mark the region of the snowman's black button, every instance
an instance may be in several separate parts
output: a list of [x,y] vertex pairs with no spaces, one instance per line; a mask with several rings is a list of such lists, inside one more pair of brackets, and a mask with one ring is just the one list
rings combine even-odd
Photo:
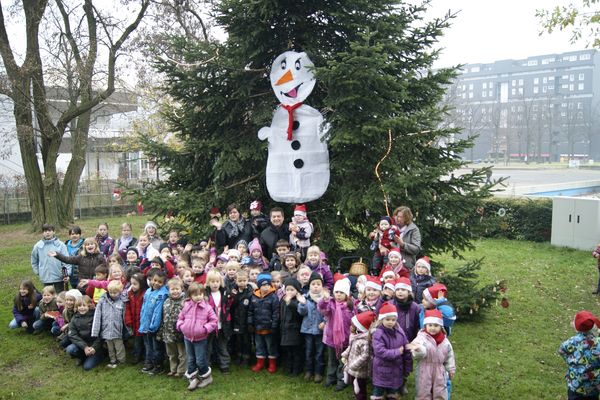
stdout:
[[298,140],[294,140],[291,144],[292,149],[295,150],[299,150],[301,146],[300,142]]
[[299,169],[303,167],[304,165],[304,163],[302,159],[295,159],[293,163],[296,168]]
[[294,121],[293,124],[293,130],[297,130],[298,129],[300,125],[299,121]]

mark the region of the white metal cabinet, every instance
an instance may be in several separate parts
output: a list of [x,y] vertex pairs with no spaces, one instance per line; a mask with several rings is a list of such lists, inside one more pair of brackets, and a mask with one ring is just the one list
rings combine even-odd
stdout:
[[569,197],[553,197],[553,204],[551,244],[558,246],[564,246],[584,250],[593,250],[600,241],[600,199]]

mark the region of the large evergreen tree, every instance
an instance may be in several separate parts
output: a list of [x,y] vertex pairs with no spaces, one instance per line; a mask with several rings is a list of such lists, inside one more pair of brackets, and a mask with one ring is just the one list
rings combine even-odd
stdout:
[[386,211],[382,190],[373,170],[388,148],[388,131],[392,135],[391,151],[380,167],[382,182],[391,207],[407,205],[414,211],[426,254],[450,250],[456,254],[470,244],[470,222],[476,218],[476,210],[482,198],[489,196],[490,185],[484,185],[485,173],[481,169],[460,176],[451,173],[464,164],[457,156],[473,143],[453,139],[455,130],[439,128],[445,111],[439,104],[445,89],[455,75],[454,69],[431,70],[438,53],[433,48],[451,17],[424,21],[424,13],[429,4],[411,5],[389,0],[360,0],[250,1],[226,0],[217,2],[213,11],[217,22],[227,33],[227,40],[221,43],[192,41],[174,36],[172,45],[182,57],[179,61],[159,60],[156,67],[165,75],[163,90],[173,101],[165,116],[183,146],[175,148],[148,140],[145,148],[170,177],[144,193],[146,204],[165,210],[169,209],[199,230],[207,229],[209,208],[238,202],[244,210],[256,197],[271,206],[265,186],[266,143],[257,139],[257,131],[270,123],[277,101],[271,89],[268,74],[272,59],[287,49],[305,50],[316,66],[317,85],[305,103],[321,111],[331,126],[329,144],[331,167],[330,187],[324,197],[308,205],[309,215],[319,233],[319,245],[335,256],[343,249],[350,247],[365,255],[369,254],[366,234]]

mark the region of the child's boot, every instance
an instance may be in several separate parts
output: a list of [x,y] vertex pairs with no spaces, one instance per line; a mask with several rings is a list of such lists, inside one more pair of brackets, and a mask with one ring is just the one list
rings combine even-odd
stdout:
[[265,359],[260,357],[257,357],[257,360],[255,366],[250,369],[254,372],[257,372],[261,371],[264,367],[265,363]]
[[268,372],[271,373],[275,373],[277,369],[276,366],[276,359],[274,358],[269,358]]
[[199,383],[197,387],[199,388],[203,388],[207,386],[211,383],[213,382],[212,373],[211,375],[212,371],[210,367],[209,367],[208,371],[204,374],[200,376],[199,377]]
[[196,370],[190,374],[188,374],[187,370],[184,375],[189,381],[189,385],[188,385],[187,389],[191,391],[195,390],[200,382],[198,378],[198,370]]

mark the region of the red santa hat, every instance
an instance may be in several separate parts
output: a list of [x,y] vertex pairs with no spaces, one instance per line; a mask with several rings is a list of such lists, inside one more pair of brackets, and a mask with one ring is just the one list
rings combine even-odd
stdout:
[[250,206],[250,210],[256,210],[261,211],[262,209],[262,204],[260,200],[256,200],[252,202],[251,202]]
[[393,270],[387,265],[381,270],[379,277],[379,278],[382,282],[386,276],[390,275],[394,277],[395,277],[395,274]]
[[423,292],[423,296],[427,301],[431,303],[435,303],[435,300],[438,299],[440,294],[441,294],[444,298],[447,291],[447,289],[444,284],[439,283],[437,283],[426,289]]
[[215,217],[216,216],[220,217],[221,215],[220,211],[218,207],[212,207],[209,212],[209,214],[211,217]]
[[368,331],[371,325],[376,317],[375,313],[372,311],[366,311],[356,315],[352,317],[351,321],[357,329],[358,331],[363,333]]
[[306,216],[307,214],[306,204],[297,204],[294,209],[294,215]]
[[367,274],[366,278],[366,282],[365,287],[369,287],[379,291],[383,290],[382,289],[381,281],[376,277],[374,276],[368,276]]
[[397,318],[398,314],[396,308],[392,303],[386,302],[381,307],[379,311],[378,321],[379,320],[381,320],[387,317],[388,317],[392,316]]
[[395,291],[395,286],[396,280],[393,279],[388,281],[383,285],[384,290],[385,289],[387,288],[393,290],[391,291]]
[[399,248],[393,248],[389,251],[388,256],[388,257],[393,254],[394,254],[401,258],[401,252]]
[[600,321],[595,315],[588,311],[581,311],[576,314],[574,322],[575,329],[579,332],[586,332],[592,329],[595,325],[600,328]]
[[427,269],[431,275],[431,266],[430,259],[426,256],[424,256],[418,260],[417,261],[415,264],[415,267],[421,266],[427,268]]
[[401,277],[395,281],[395,290],[402,289],[409,290],[407,291],[412,292],[412,288],[411,284],[410,279],[405,277]]
[[425,310],[425,316],[423,322],[424,326],[426,324],[436,324],[444,327],[442,315],[440,311],[436,309],[431,309],[433,310]]
[[347,295],[345,296],[350,296],[350,290],[351,284],[349,279],[343,275],[342,274],[336,273],[336,275],[340,275],[343,277],[341,278],[335,279],[335,275],[334,274],[334,278],[335,284],[334,285],[333,292],[341,292],[345,294]]

